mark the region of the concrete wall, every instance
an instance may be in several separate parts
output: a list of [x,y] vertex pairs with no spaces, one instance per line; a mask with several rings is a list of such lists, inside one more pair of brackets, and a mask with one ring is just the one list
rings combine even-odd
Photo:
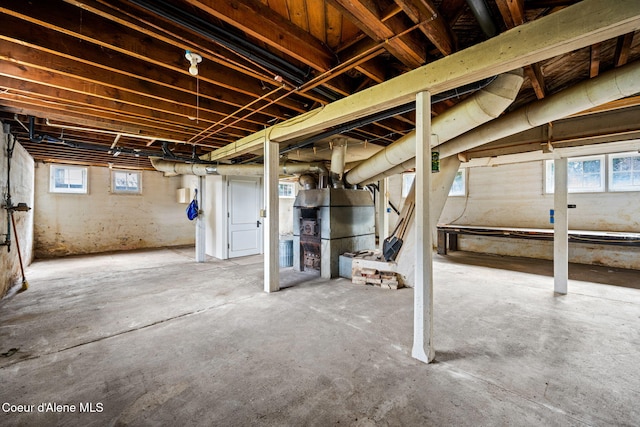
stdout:
[[[544,160],[530,162],[468,168],[467,183],[468,197],[449,197],[439,222],[466,225],[506,227],[542,228],[552,229],[549,219],[549,210],[553,208],[553,194],[544,194]],[[612,231],[639,233],[640,229],[640,192],[603,192],[599,193],[568,193],[568,203],[577,205],[576,209],[569,210],[569,228],[575,230]],[[527,240],[465,236],[459,236],[459,248],[468,251],[548,259],[553,257],[553,242],[538,242]],[[640,269],[640,249],[589,244],[570,243],[570,262],[607,265],[617,267]]]
[[[34,207],[34,162],[32,158],[20,144],[16,142],[11,163],[11,193],[13,206],[23,202],[30,206]],[[0,298],[6,295],[10,288],[15,285],[21,285],[22,280],[16,243],[16,237],[11,225],[11,241],[10,252],[6,246],[0,246]],[[34,220],[33,210],[26,212],[15,212],[14,216],[18,233],[17,235],[23,261],[27,266],[33,258],[33,224]],[[0,136],[0,195],[2,199],[0,205],[4,207],[6,201],[7,187],[7,161],[8,135],[1,131]],[[0,242],[5,242],[8,226],[6,209],[0,209]]]
[[187,219],[185,211],[187,205],[176,202],[176,190],[184,185],[181,176],[164,177],[162,173],[153,171],[142,171],[143,194],[139,195],[124,195],[111,193],[109,168],[90,167],[88,172],[89,194],[65,194],[49,192],[49,164],[37,164],[35,176],[35,226],[34,230],[36,257],[51,257],[78,254],[195,244],[195,223]]

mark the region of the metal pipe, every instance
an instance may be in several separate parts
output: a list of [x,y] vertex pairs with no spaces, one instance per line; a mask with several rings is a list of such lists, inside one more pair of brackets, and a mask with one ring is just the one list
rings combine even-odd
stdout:
[[472,13],[475,17],[485,35],[490,38],[497,34],[497,29],[491,13],[484,0],[467,0],[467,3]]
[[[140,135],[107,130],[102,129],[88,128],[78,126],[66,125],[59,124],[53,123],[47,118],[45,122],[47,126],[68,130],[75,130],[96,133],[100,133],[112,135],[116,135],[118,137],[124,137],[140,139],[154,141],[165,141],[174,143],[179,144],[186,144],[187,142],[183,140],[168,139],[155,136]],[[16,116],[16,120],[18,120],[17,115]],[[114,144],[118,141],[116,140]]]
[[[489,85],[432,120],[432,133],[435,138],[431,143],[432,147],[438,146],[444,142],[497,117],[515,100],[523,81],[523,72],[521,68],[500,75]],[[410,159],[415,157],[415,130],[391,144],[348,172],[345,177],[346,183],[352,185],[368,182],[372,178]]]
[[439,147],[441,158],[453,155],[485,144],[571,115],[640,92],[640,60],[635,62],[603,73],[598,76],[538,101],[533,102],[498,119],[477,128],[472,131],[451,140]]
[[10,140],[11,136],[10,133],[7,137],[7,189],[4,208],[6,209],[7,215],[7,232],[5,236],[5,240],[0,246],[7,246],[7,251],[10,252],[11,246],[11,219],[12,211],[11,184],[11,176],[10,172],[11,168],[11,160],[15,146],[15,138],[12,145]]
[[344,188],[344,184],[342,181],[345,166],[346,148],[346,138],[337,138],[332,141],[332,151],[330,169],[330,177],[334,188]]
[[[372,123],[402,114],[415,111],[415,102],[411,102],[391,109],[380,112],[355,121],[344,124],[313,136],[300,143],[288,147],[281,150],[280,155],[294,150],[308,147],[312,145],[316,142],[330,136],[341,134]],[[498,76],[494,76],[473,83],[432,96],[432,105],[436,103],[451,99],[460,97],[484,88],[495,80]]]
[[299,176],[298,183],[306,190],[314,189],[317,188],[317,181],[315,177],[309,174],[303,174]]
[[[172,174],[204,176],[205,175],[226,175],[249,176],[260,176],[264,174],[264,166],[260,164],[242,165],[234,165],[222,164],[218,165],[204,164],[195,164],[181,163],[163,159],[159,157],[149,157],[151,163],[154,168],[159,171]],[[323,163],[317,163],[285,163],[279,166],[279,173],[283,175],[297,175],[309,172],[321,174],[329,173]]]
[[[476,128],[469,132],[448,141],[438,147],[441,159],[454,155],[544,124],[549,123],[609,102],[629,96],[640,92],[640,60],[631,64],[606,72],[592,79],[538,101],[529,104],[502,117]],[[363,183],[374,182],[389,176],[401,173],[415,166],[415,157],[368,179]]]
[[[150,2],[143,0],[130,0],[135,4],[154,13],[191,30],[253,61],[299,86],[303,85],[309,73],[299,69],[282,58],[243,39],[203,19],[165,1],[158,1]],[[317,86],[311,90],[333,101],[340,97],[334,92]],[[158,4],[169,10],[162,9]]]

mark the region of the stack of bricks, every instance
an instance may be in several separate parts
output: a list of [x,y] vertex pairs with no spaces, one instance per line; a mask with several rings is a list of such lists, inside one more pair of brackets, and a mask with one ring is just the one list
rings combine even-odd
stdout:
[[356,284],[371,285],[379,286],[384,289],[397,289],[401,287],[397,279],[395,272],[380,271],[372,268],[354,268],[352,275],[352,283]]

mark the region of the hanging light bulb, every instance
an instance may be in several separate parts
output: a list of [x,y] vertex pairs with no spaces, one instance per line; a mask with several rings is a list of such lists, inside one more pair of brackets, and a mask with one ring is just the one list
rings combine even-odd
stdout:
[[190,63],[189,71],[191,75],[196,76],[198,75],[198,64],[203,61],[202,60],[202,56],[196,53],[190,52],[192,51],[187,50],[185,53],[185,57]]

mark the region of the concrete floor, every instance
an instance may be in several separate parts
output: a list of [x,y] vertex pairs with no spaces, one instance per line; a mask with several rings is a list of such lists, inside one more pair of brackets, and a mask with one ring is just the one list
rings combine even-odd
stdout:
[[[0,412],[0,425],[94,426],[219,425],[350,425],[354,426],[527,425],[640,425],[640,290],[600,283],[640,285],[640,272],[571,265],[570,295],[554,296],[550,262],[459,253],[435,257],[435,340],[437,364],[425,365],[410,357],[412,334],[412,290],[393,291],[355,285],[344,279],[325,280],[289,270],[283,271],[284,290],[270,295],[262,292],[262,257],[194,264],[192,247],[72,258],[36,262],[26,271],[31,289],[0,302],[0,403],[34,405],[34,413]],[[67,405],[70,412],[37,412],[40,403]]]

